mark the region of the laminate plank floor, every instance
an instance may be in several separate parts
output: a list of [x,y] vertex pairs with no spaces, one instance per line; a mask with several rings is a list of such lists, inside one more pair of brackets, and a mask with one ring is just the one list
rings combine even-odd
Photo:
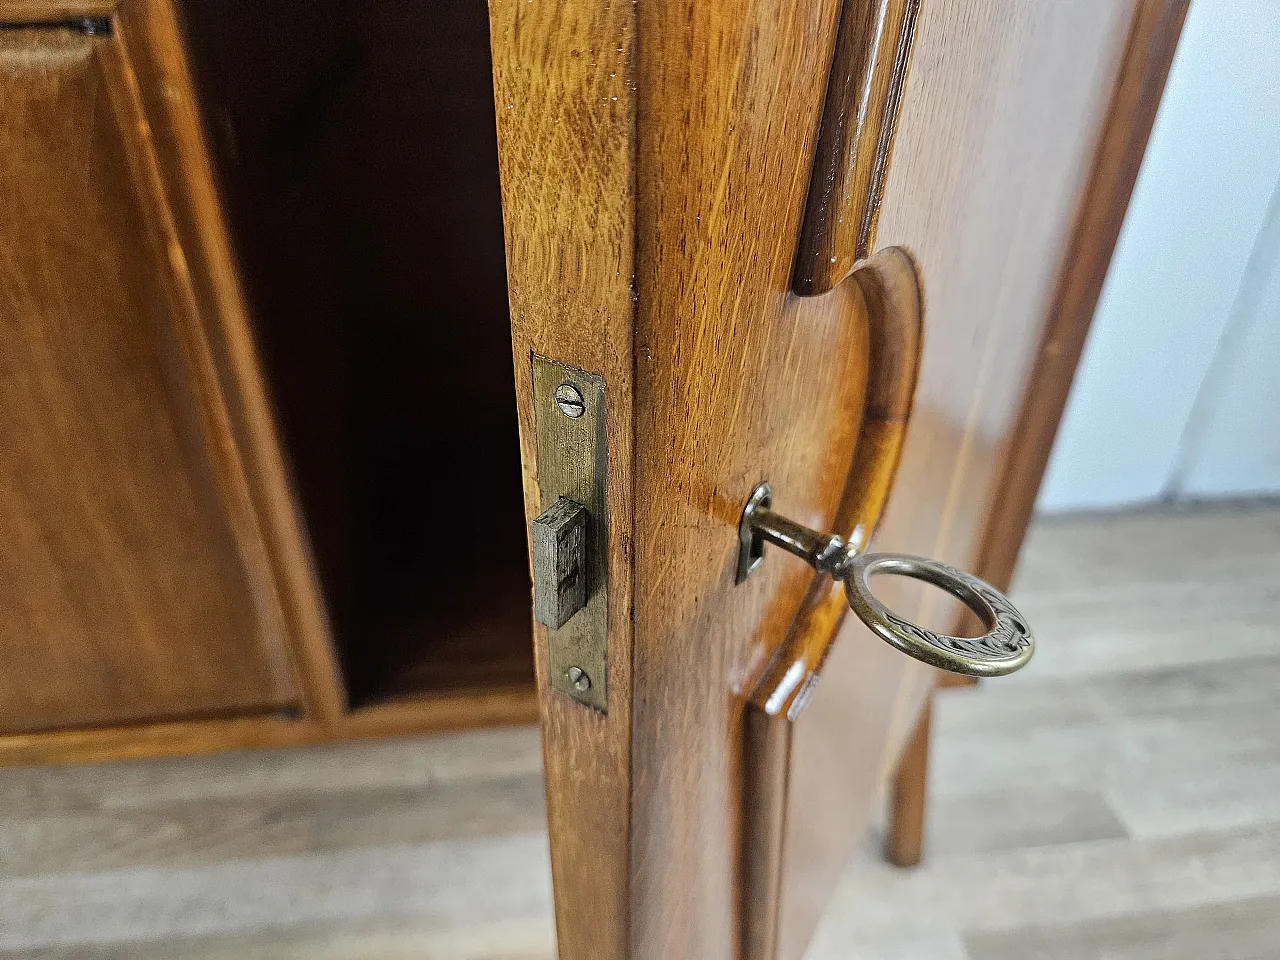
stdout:
[[878,860],[876,836],[846,873],[811,948],[808,960],[1089,960],[1259,960],[1280,957],[1280,505],[1271,502],[1039,519],[1028,537],[1012,595],[1036,628],[1040,646],[1033,664],[1012,678],[941,692],[936,703],[924,864],[900,871]]
[[[1280,957],[1280,504],[1259,503],[1038,520],[1029,536],[1014,595],[1036,627],[1042,648],[1030,667],[1013,678],[938,694],[925,863],[915,870],[898,870],[882,862],[875,833],[849,865],[810,951],[810,960],[1259,960]],[[354,745],[73,767],[0,770],[0,955],[4,957],[165,960],[347,960],[551,960],[555,951],[537,730],[517,728]]]

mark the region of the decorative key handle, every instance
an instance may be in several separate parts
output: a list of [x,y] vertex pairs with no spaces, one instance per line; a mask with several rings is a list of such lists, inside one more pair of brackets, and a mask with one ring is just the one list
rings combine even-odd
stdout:
[[[937,561],[900,554],[867,554],[838,535],[818,533],[772,511],[772,490],[768,482],[756,486],[743,512],[739,528],[740,543],[737,582],[742,582],[763,560],[763,545],[770,542],[801,558],[819,572],[843,581],[848,606],[878,636],[908,655],[946,671],[977,677],[1003,676],[1022,668],[1034,654],[1035,640],[1022,615],[1000,591],[979,578]],[[987,633],[974,639],[935,633],[890,611],[873,593],[870,580],[878,574],[898,575],[929,582],[958,598],[982,620]]]

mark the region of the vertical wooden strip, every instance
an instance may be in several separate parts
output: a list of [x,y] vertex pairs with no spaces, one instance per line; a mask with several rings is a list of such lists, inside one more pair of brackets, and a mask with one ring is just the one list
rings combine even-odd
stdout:
[[541,712],[559,951],[562,960],[620,960],[627,955],[631,776],[632,442],[632,377],[635,124],[633,5],[589,0],[492,0],[489,9],[513,347],[527,520],[532,521],[542,510],[537,476],[532,358],[535,353],[604,378],[608,445],[608,714],[601,714],[551,689],[547,628],[535,623],[534,640]]
[[887,860],[900,867],[916,866],[920,861],[922,853],[926,806],[928,763],[931,733],[931,713],[932,701],[930,697],[926,702],[900,758],[890,786],[888,823],[886,828],[885,851]]
[[772,960],[777,955],[779,928],[779,901],[781,896],[785,832],[783,828],[787,811],[791,737],[791,722],[784,716],[770,715],[753,706],[746,710],[745,722],[743,874],[741,903],[743,936],[741,956],[746,960]]

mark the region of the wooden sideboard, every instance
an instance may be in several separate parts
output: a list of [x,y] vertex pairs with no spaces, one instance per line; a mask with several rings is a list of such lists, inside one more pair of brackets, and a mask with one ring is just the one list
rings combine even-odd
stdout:
[[[0,0],[0,606],[0,764],[55,763],[284,745],[514,722],[541,722],[561,957],[799,959],[840,865],[897,765],[898,820],[918,826],[933,672],[882,643],[855,621],[834,584],[776,550],[748,580],[739,575],[739,522],[754,487],[767,479],[787,516],[893,550],[934,556],[1007,585],[1187,7],[1184,0],[815,0],[494,0],[402,5],[340,0]],[[574,481],[592,504],[585,606],[571,628],[531,621],[528,526]],[[962,607],[896,581],[883,599],[940,630],[962,621]],[[539,385],[540,363],[583,392],[549,395]],[[919,855],[906,834],[896,859]]]

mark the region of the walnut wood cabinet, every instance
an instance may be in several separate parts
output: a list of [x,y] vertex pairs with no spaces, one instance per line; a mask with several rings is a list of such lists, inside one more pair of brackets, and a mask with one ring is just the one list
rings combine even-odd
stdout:
[[[840,866],[909,741],[900,783],[920,781],[934,671],[887,647],[849,616],[837,587],[777,550],[743,583],[736,573],[743,505],[764,479],[789,517],[898,551],[934,556],[1007,584],[1185,13],[1183,0],[639,0],[455,0],[407,5],[368,0],[0,0],[0,533],[0,764],[56,762],[279,745],[533,720],[542,723],[560,951],[563,958],[799,958]],[[597,664],[568,676],[558,632],[531,620],[528,531],[561,479],[555,435],[585,406],[592,519],[587,603]],[[897,578],[883,599],[939,629],[962,621],[963,608]],[[534,372],[547,361],[586,393],[557,400]]]

